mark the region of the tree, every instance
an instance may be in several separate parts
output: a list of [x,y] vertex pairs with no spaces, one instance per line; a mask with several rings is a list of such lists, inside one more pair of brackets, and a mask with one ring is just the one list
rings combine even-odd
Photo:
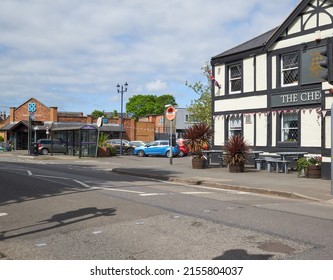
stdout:
[[210,64],[206,63],[206,65],[201,68],[203,74],[207,79],[207,84],[203,84],[203,83],[199,81],[192,85],[187,82],[186,81],[186,85],[194,91],[200,98],[191,101],[191,105],[187,108],[193,119],[207,124],[210,126],[212,122],[212,84],[210,76],[211,70]]
[[94,110],[91,114],[91,115],[93,118],[97,118],[101,117],[105,115],[105,112],[103,111],[98,110]]
[[165,109],[165,105],[169,104],[176,105],[175,98],[171,95],[164,95],[160,96],[152,95],[134,95],[134,96],[130,98],[126,105],[126,110],[127,114],[133,114],[134,119],[148,115],[153,114],[159,115],[164,113]]

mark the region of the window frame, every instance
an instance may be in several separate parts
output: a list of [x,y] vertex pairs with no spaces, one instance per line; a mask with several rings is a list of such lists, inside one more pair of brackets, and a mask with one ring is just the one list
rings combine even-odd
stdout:
[[[280,122],[280,141],[284,143],[293,143],[299,142],[300,132],[300,118],[299,113],[295,112],[283,112],[281,113]],[[286,114],[294,114],[296,118],[294,119],[297,120],[297,126],[295,127],[285,127],[285,118]],[[297,130],[297,136],[295,139],[291,138],[285,139],[286,130]]]
[[[300,55],[299,51],[291,51],[293,52],[284,53],[280,55],[280,81],[281,87],[285,87],[298,86],[300,83]],[[298,56],[297,65],[297,67],[293,66],[295,67],[284,68],[284,57],[293,54],[294,54]],[[284,74],[286,72],[291,71],[295,71],[293,70],[297,70],[297,82],[289,83],[285,83]]]
[[[243,67],[242,62],[239,62],[235,63],[228,65],[228,72],[227,70],[228,76],[228,92],[230,95],[235,94],[241,94],[243,91],[243,77],[244,79],[243,71]],[[232,67],[236,67],[239,66],[240,70],[240,77],[235,77],[237,78],[232,77],[231,72]],[[240,81],[240,90],[234,91],[232,91],[232,82],[234,81]]]
[[239,134],[242,135],[243,135],[243,115],[242,114],[237,116],[238,119],[239,118],[240,125],[239,127],[230,125],[232,124],[231,122],[237,120],[232,120],[232,118],[233,118],[237,119],[233,115],[229,116],[228,121],[228,136],[229,138],[233,136],[234,135],[238,135],[234,133],[237,131],[239,131]]

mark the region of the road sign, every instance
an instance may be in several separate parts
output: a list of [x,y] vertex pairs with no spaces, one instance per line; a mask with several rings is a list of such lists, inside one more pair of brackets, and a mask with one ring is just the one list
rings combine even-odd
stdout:
[[176,113],[176,109],[172,106],[171,106],[167,108],[166,113],[166,118],[171,121],[175,119]]

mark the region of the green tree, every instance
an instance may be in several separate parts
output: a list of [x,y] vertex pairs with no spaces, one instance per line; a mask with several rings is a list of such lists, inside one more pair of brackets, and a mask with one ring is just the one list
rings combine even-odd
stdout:
[[137,119],[140,117],[142,117],[150,114],[154,114],[158,115],[163,114],[165,109],[165,105],[169,104],[176,105],[175,98],[171,95],[165,95],[160,96],[152,95],[136,95],[130,98],[126,105],[126,110],[127,114],[133,114],[134,118]]
[[105,116],[105,112],[103,111],[98,110],[94,110],[91,114],[92,117],[94,118],[98,118],[103,116],[104,114]]
[[211,68],[207,62],[206,65],[201,68],[203,75],[207,78],[207,83],[203,83],[200,81],[193,84],[193,85],[186,82],[186,86],[190,88],[199,96],[198,99],[192,100],[190,105],[187,109],[191,115],[192,119],[208,124],[210,127],[212,123],[212,83],[210,78]]

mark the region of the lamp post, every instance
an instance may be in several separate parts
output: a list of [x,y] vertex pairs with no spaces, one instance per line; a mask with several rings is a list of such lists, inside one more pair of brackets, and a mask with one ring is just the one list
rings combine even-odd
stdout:
[[123,93],[126,92],[127,92],[127,88],[128,86],[127,81],[125,84],[120,86],[118,83],[117,88],[117,92],[121,94],[121,123],[120,140],[120,156],[122,156],[123,152]]

